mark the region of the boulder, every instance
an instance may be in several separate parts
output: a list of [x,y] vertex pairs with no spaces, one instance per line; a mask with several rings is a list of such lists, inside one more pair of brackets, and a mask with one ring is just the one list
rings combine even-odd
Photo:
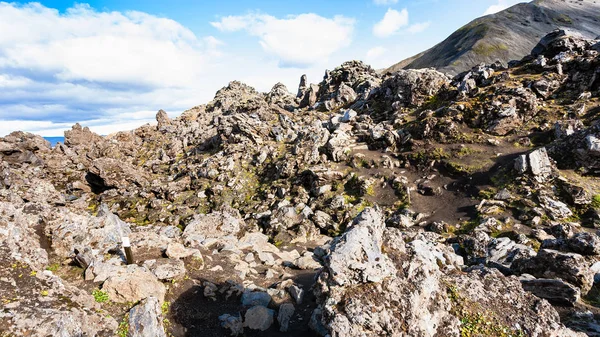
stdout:
[[573,306],[580,298],[580,289],[560,279],[546,279],[522,278],[521,283],[524,290],[530,292],[539,297],[547,300],[551,303],[557,305],[568,305]]
[[590,268],[590,263],[581,255],[573,253],[566,253],[548,249],[541,249],[535,257],[518,259],[512,262],[511,270],[519,274],[527,273],[539,278],[559,278],[581,289],[582,294],[586,294],[591,288],[594,281],[594,274]]
[[257,305],[247,310],[245,314],[244,326],[254,330],[265,331],[270,328],[274,321],[274,311],[263,306]]
[[136,265],[129,265],[125,270],[115,275],[109,277],[102,286],[102,290],[106,292],[111,300],[118,303],[136,302],[151,296],[156,297],[161,304],[163,302],[166,291],[165,286],[158,280],[156,276],[144,268]]
[[289,326],[290,320],[293,315],[295,311],[294,305],[290,303],[283,303],[279,308],[278,317],[277,315],[277,320],[279,324],[281,333],[282,332],[287,332],[289,328]]
[[379,282],[395,273],[395,268],[387,256],[382,253],[381,248],[382,238],[385,227],[383,216],[378,210],[371,208],[367,208],[356,218],[349,229],[340,237],[336,239],[332,245],[331,252],[325,259],[328,273],[335,284],[340,285],[349,285],[370,282]]
[[156,297],[151,296],[143,300],[129,311],[129,322],[128,337],[167,337],[163,327],[163,321],[160,302]]

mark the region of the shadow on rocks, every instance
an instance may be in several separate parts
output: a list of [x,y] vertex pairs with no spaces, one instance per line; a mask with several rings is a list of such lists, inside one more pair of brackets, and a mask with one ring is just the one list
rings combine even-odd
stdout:
[[[229,281],[215,284],[214,292],[216,296],[212,298],[205,296],[205,285],[208,280],[204,279],[198,279],[190,281],[190,285],[182,288],[182,290],[171,303],[168,318],[170,325],[168,329],[174,337],[211,337],[232,336],[231,331],[221,327],[219,316],[227,314],[244,318],[246,311],[251,307],[242,305],[242,293],[250,289],[245,289],[241,284]],[[312,312],[317,306],[315,297],[312,292],[312,286],[315,281],[316,271],[298,273],[290,279],[297,285],[302,286],[305,292],[302,304],[297,304],[289,296],[281,301],[273,298],[267,308],[275,311],[273,324],[265,331],[253,330],[245,326],[242,336],[260,336],[273,337],[277,336],[306,337],[318,336],[308,327]],[[277,318],[279,306],[284,303],[293,303],[295,311],[290,321],[288,331],[281,333]],[[277,282],[268,288],[275,288],[282,282]]]

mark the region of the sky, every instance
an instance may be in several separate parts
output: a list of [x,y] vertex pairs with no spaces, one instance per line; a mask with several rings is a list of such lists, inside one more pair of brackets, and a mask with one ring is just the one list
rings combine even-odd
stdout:
[[349,60],[362,60],[377,69],[384,68],[429,48],[475,18],[497,12],[524,0],[346,0],[262,1],[120,0],[103,0],[80,2],[55,0],[38,2],[0,2],[0,137],[18,129],[46,136],[59,136],[77,122],[102,135],[134,128],[153,121],[157,111],[163,108],[172,118],[192,107],[210,102],[216,91],[235,79],[266,93],[278,82],[285,84],[290,92],[296,93],[301,74],[306,74],[310,83],[320,82],[326,69],[332,69]]

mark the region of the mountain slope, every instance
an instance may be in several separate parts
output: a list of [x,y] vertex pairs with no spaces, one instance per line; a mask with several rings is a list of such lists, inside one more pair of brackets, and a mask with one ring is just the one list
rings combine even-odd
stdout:
[[433,67],[441,71],[454,75],[483,62],[488,64],[499,60],[506,62],[513,60],[518,60],[529,54],[541,37],[558,28],[581,34],[585,38],[596,38],[600,33],[600,3],[593,0],[537,0],[530,3],[519,4],[498,13],[479,18],[462,27],[451,35],[447,39],[428,50],[407,60],[402,61],[385,70],[392,73],[401,69],[413,69]]

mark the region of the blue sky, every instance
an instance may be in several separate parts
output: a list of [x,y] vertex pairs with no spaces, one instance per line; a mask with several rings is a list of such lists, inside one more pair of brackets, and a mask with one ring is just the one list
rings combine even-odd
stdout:
[[277,82],[283,82],[291,92],[295,92],[301,75],[306,73],[310,82],[319,83],[326,69],[331,69],[348,60],[360,59],[377,68],[383,68],[431,47],[471,20],[524,1],[512,0],[427,0],[273,1],[161,1],[106,0],[78,3],[69,1],[15,2],[0,2],[0,136],[18,129],[48,136],[59,136],[76,121],[101,134],[130,129],[152,121],[157,110],[164,109],[173,117],[186,109],[210,101],[216,91],[232,80],[239,80],[266,92]]

